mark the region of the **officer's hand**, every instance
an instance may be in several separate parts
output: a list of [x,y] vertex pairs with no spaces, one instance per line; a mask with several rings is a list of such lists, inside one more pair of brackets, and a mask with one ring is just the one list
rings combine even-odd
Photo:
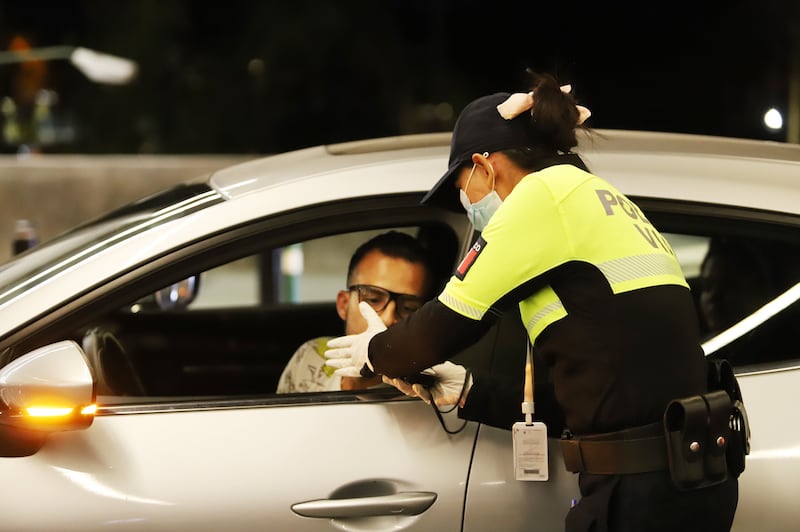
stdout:
[[325,365],[336,369],[335,375],[354,377],[362,376],[361,369],[365,364],[374,375],[374,369],[368,357],[368,349],[369,343],[373,336],[383,331],[387,328],[374,309],[365,302],[359,302],[359,310],[366,320],[368,329],[362,333],[339,337],[328,342],[328,349],[325,354],[326,360]]
[[[396,388],[406,395],[412,397],[418,397],[428,404],[431,404],[431,395],[427,388],[420,384],[411,384],[400,378],[394,378],[383,376],[383,382]],[[425,373],[430,374],[429,370],[422,372]]]
[[428,404],[432,401],[439,407],[458,405],[462,406],[471,385],[471,379],[467,382],[468,373],[465,367],[448,361],[431,367],[421,372],[436,377],[436,383],[428,388],[420,384],[409,384],[401,378],[391,378],[384,375],[383,379],[384,383],[390,384],[407,395],[420,398]]

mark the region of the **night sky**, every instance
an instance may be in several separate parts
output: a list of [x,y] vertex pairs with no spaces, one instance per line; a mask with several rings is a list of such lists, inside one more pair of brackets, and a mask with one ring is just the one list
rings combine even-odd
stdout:
[[[22,37],[33,46],[77,45],[134,59],[139,63],[139,78],[125,87],[93,84],[66,61],[49,61],[41,86],[59,95],[50,110],[61,139],[41,149],[50,152],[115,153],[269,153],[318,144],[389,135],[450,130],[459,110],[474,98],[497,90],[524,90],[525,68],[549,72],[573,86],[575,97],[594,112],[589,127],[669,131],[785,141],[787,131],[769,132],[762,124],[762,115],[770,105],[788,111],[792,49],[800,50],[800,3],[796,0],[663,2],[624,3],[625,8],[608,7],[611,2],[518,2],[462,0],[318,0],[209,2],[184,0],[29,0],[0,3],[0,42],[5,50],[14,37]],[[0,64],[0,97],[17,95],[21,66]],[[4,153],[17,149],[5,142]]]

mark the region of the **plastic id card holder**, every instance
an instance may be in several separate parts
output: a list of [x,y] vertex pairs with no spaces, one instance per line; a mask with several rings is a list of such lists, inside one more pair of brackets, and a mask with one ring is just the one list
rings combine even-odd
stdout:
[[512,427],[514,466],[516,480],[523,481],[545,481],[549,480],[547,427],[543,422],[533,422],[530,426],[524,422],[517,422]]

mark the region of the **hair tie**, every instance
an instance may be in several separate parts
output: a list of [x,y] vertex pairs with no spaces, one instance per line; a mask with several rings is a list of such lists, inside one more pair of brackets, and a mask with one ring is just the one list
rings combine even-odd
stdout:
[[526,93],[515,93],[496,107],[500,115],[506,120],[510,120],[515,118],[526,111],[532,111],[534,105],[533,92]]
[[[579,115],[577,125],[582,125],[585,120],[591,116],[591,112],[586,106],[576,105]],[[560,89],[563,93],[568,94],[570,93],[572,89],[571,84],[561,85]]]
[[[527,93],[513,93],[503,102],[497,106],[498,113],[506,120],[511,120],[517,117],[525,111],[530,111],[533,115],[534,100],[532,91]],[[577,125],[582,125],[584,121],[591,116],[591,112],[587,107],[580,105],[576,105],[579,115]],[[561,91],[566,94],[570,93],[572,88],[569,83],[560,87]]]

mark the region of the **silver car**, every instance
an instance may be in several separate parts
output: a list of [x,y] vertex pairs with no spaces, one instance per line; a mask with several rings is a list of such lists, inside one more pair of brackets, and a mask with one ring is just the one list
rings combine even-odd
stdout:
[[[427,530],[431,531],[558,530],[578,490],[575,476],[565,471],[556,440],[550,441],[548,482],[515,481],[509,432],[443,414],[442,423],[429,406],[385,386],[368,390],[276,395],[277,379],[294,350],[308,338],[344,332],[333,303],[353,249],[370,235],[392,228],[415,234],[437,254],[443,283],[475,236],[466,216],[419,205],[420,198],[446,169],[450,135],[431,134],[322,146],[246,162],[136,202],[48,241],[0,267],[0,475],[7,483],[0,505],[3,530],[263,530],[324,531]],[[598,131],[582,140],[579,151],[591,169],[631,196],[671,243],[695,292],[708,355],[729,357],[737,371],[752,429],[751,450],[740,483],[740,502],[733,530],[796,530],[800,514],[794,498],[800,485],[800,428],[792,421],[800,390],[798,299],[800,295],[800,147],[766,142],[644,132]],[[524,375],[518,362],[525,334],[511,315],[454,360],[475,367]],[[714,250],[731,244],[736,251],[710,258]],[[714,266],[740,270],[712,278]]]

